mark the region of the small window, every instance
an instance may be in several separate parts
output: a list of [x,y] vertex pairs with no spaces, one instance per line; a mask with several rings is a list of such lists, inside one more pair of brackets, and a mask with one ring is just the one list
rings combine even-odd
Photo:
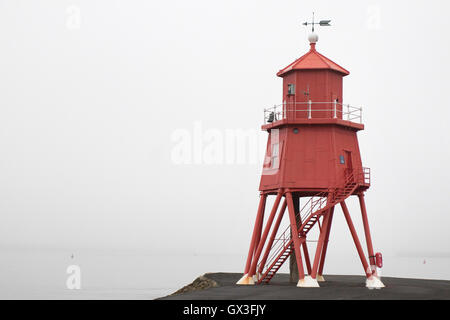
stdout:
[[295,85],[293,84],[288,84],[288,95],[295,95]]
[[341,155],[339,156],[340,162],[340,164],[345,164],[345,159],[343,155]]
[[278,169],[279,167],[279,144],[277,143],[272,145],[271,160],[271,168],[274,169]]

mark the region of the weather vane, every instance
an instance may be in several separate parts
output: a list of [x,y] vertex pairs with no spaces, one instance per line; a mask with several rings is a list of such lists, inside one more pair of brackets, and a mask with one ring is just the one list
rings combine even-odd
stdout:
[[331,26],[330,24],[331,20],[321,20],[318,22],[314,22],[314,13],[313,11],[312,22],[305,22],[302,24],[306,26],[311,25],[312,27],[312,32],[314,32],[314,27],[315,25],[326,26]]

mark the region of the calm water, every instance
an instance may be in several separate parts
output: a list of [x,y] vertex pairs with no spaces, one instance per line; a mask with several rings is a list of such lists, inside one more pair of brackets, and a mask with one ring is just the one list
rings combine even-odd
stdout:
[[[241,272],[244,257],[236,255],[175,255],[149,254],[137,251],[131,252],[112,250],[87,250],[75,253],[65,250],[0,249],[0,299],[151,299],[169,294],[189,283],[198,276],[206,272]],[[384,257],[385,265],[381,275],[388,276],[450,280],[450,258],[396,257]],[[357,258],[350,260],[331,255],[327,259],[328,273],[343,274],[362,274]],[[67,275],[66,270],[69,265],[79,265],[81,269],[81,290],[69,290],[66,286]]]

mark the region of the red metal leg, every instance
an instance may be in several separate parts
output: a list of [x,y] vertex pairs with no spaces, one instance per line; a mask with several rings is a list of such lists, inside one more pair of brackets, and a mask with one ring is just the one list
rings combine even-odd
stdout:
[[[364,228],[366,241],[369,257],[369,259],[371,267],[376,265],[371,236],[366,209],[364,197],[364,193],[359,193],[358,195],[361,211]],[[376,272],[376,268],[372,269],[372,273]]]
[[[253,251],[253,255],[255,254],[260,241],[262,230],[264,219],[265,210],[266,202],[267,201],[264,201],[262,209],[262,215],[258,225],[257,232],[256,234],[254,247]],[[267,194],[266,196],[266,200],[267,200]]]
[[306,237],[306,235],[304,241],[302,245],[305,258],[305,263],[307,268],[308,274],[311,274],[312,269],[309,254],[307,246]]
[[323,271],[325,259],[326,254],[328,245],[329,238],[332,222],[333,217],[334,213],[334,205],[331,209],[330,207],[330,219],[328,225],[327,231],[324,242],[324,246],[322,250],[321,256],[318,273],[319,276],[323,275]]
[[266,194],[261,194],[257,214],[254,227],[251,241],[245,268],[244,273],[245,274],[247,274],[250,268],[254,251],[256,236],[256,235],[258,231],[260,222],[262,223],[262,221],[264,213],[265,204],[267,196]]
[[299,280],[303,280],[305,276],[302,262],[301,253],[300,249],[301,243],[300,239],[298,235],[298,231],[297,227],[295,211],[292,198],[292,194],[289,192],[286,193],[289,214],[291,231],[293,239],[294,244],[294,248],[297,264],[299,275]]
[[311,276],[314,279],[316,279],[317,273],[318,268],[321,255],[327,231],[330,218],[330,211],[329,211],[324,214],[324,217],[319,239],[316,250],[313,267],[312,269]]
[[347,207],[344,200],[343,202],[342,200],[341,205],[342,209],[351,233],[356,247],[361,261],[362,263],[367,277],[371,277],[371,272],[368,265],[367,261],[366,261],[364,253],[359,240],[355,229],[352,221]]
[[262,273],[269,254],[274,241],[278,230],[286,209],[287,205],[286,199],[284,199],[283,203],[280,210],[279,214],[275,223],[265,251],[258,270],[259,273]]
[[[308,249],[306,239],[306,235],[305,235],[302,243],[302,247],[304,255],[305,262],[307,269],[308,274],[311,274],[311,264]],[[297,201],[297,205],[294,201],[294,206],[296,213],[296,219],[298,219],[297,227],[299,228],[302,224],[302,221],[300,213],[300,198],[298,198]]]
[[262,251],[269,232],[275,216],[282,196],[282,191],[278,191],[278,193],[274,203],[263,233],[256,250],[251,265],[248,275],[249,276],[253,276],[256,272],[257,264]]

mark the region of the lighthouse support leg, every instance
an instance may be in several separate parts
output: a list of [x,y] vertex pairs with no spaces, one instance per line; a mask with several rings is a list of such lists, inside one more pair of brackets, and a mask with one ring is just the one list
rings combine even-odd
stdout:
[[[289,258],[290,282],[297,283],[299,278],[295,252],[293,252]],[[300,213],[300,195],[293,193],[293,203],[296,216],[297,230],[302,224]],[[302,243],[302,247],[307,271],[310,276],[311,272],[311,264],[307,245],[306,236]]]
[[328,228],[327,228],[324,242],[324,246],[322,250],[317,279],[320,282],[325,280],[323,277],[323,271],[325,260],[328,245],[329,237],[331,229],[332,221],[334,213],[334,207],[335,209],[334,205],[331,209],[330,207],[330,214],[329,212],[330,217],[329,219]]
[[[309,276],[311,274],[312,270],[309,254],[307,246],[306,237],[305,235],[305,239],[302,244],[303,251],[305,258],[305,262]],[[300,222],[301,224],[301,221]]]
[[292,198],[292,195],[289,191],[286,195],[290,220],[291,234],[293,240],[296,259],[299,276],[299,280],[297,284],[298,287],[308,287],[312,286],[310,280],[309,282],[309,277],[305,277],[302,260],[301,255],[300,247],[301,245],[301,241],[298,234],[298,230],[295,211]]
[[279,214],[275,223],[265,251],[259,267],[258,272],[260,274],[263,272],[267,259],[271,249],[277,233],[281,222],[285,212],[287,205],[286,199],[284,199],[283,203],[279,212]]
[[278,193],[274,203],[272,209],[265,226],[264,231],[262,235],[258,245],[257,246],[254,257],[253,257],[250,269],[248,273],[248,277],[251,277],[255,275],[258,261],[262,251],[269,232],[274,219],[281,199],[283,194],[281,190]]
[[366,286],[369,288],[380,288],[384,287],[384,285],[379,278],[377,274],[375,259],[372,242],[369,224],[366,209],[364,197],[364,193],[359,193],[358,195],[360,206],[362,217],[364,228],[367,247],[368,252],[369,256],[369,261],[370,265],[371,275],[366,282]]
[[376,273],[375,264],[375,259],[374,255],[372,242],[370,230],[367,215],[366,208],[364,199],[364,195],[365,194],[362,193],[358,194],[358,195],[361,211],[364,228],[367,247],[369,258],[370,265],[372,269],[372,273]]
[[265,205],[266,200],[267,196],[266,194],[261,194],[256,218],[249,249],[245,268],[243,277],[236,284],[254,284],[254,281],[252,277],[248,277],[248,272],[250,268],[256,245],[254,243],[259,242],[260,235],[256,234],[259,232],[260,233],[264,215]]
[[[266,207],[267,195],[265,195],[265,198],[262,207],[261,212],[261,216],[259,220],[258,226],[253,247],[253,258],[255,254],[261,238],[262,229],[264,220],[265,208]],[[247,273],[249,270],[248,268]],[[250,265],[251,267],[251,262]]]
[[323,222],[318,242],[315,255],[312,271],[311,276],[312,280],[317,284],[317,288],[319,286],[316,278],[320,260],[324,245],[324,243],[328,228],[331,214],[330,216],[331,211],[329,209],[325,214],[323,220]]
[[[299,278],[298,269],[296,259],[295,251],[294,250],[289,257],[289,266],[290,282],[293,283],[297,283]],[[298,194],[294,193],[292,195],[293,201],[293,205],[296,217],[296,220],[297,228],[302,224],[299,221],[300,217],[299,213],[300,209],[300,197]],[[291,235],[292,237],[292,233],[291,231]]]
[[367,279],[371,276],[371,273],[367,262],[365,258],[364,253],[359,240],[355,229],[352,221],[347,207],[345,201],[340,202],[346,221],[348,225],[354,242],[358,252],[360,259],[365,271]]

